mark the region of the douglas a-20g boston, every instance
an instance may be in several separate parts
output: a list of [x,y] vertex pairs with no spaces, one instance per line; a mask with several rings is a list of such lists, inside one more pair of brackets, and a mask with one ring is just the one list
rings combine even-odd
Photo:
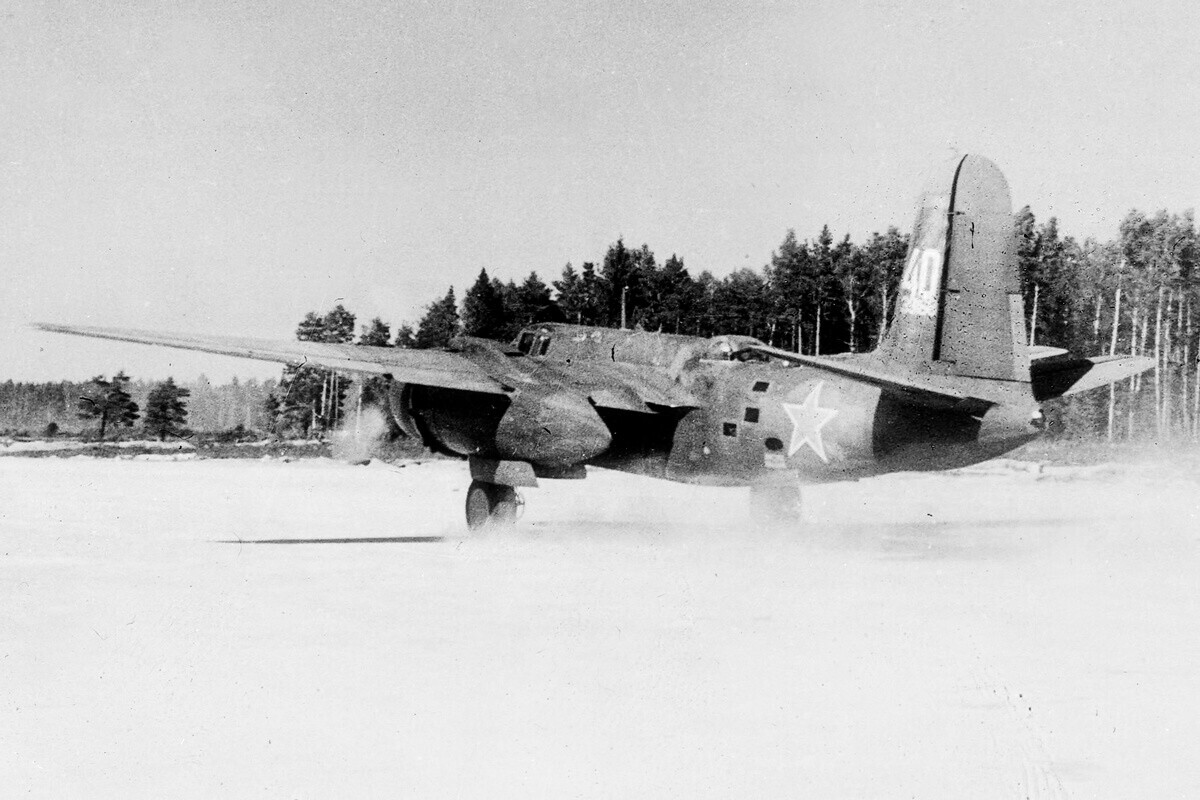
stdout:
[[891,327],[874,353],[806,357],[742,336],[695,337],[556,324],[527,327],[512,344],[462,336],[445,350],[419,350],[177,334],[42,323],[46,330],[326,368],[388,379],[388,409],[399,429],[437,451],[468,458],[472,480],[466,499],[466,523],[473,529],[513,521],[522,502],[515,488],[536,486],[539,479],[581,479],[591,465],[681,482],[716,485],[750,485],[752,509],[782,519],[799,512],[799,484],[848,480],[896,471],[948,469],[976,463],[1009,451],[1040,433],[1040,403],[1107,384],[1151,368],[1153,360],[1130,356],[1081,358],[1057,348],[1026,346],[1009,191],[1002,173],[988,159],[972,155],[959,159],[922,195]]

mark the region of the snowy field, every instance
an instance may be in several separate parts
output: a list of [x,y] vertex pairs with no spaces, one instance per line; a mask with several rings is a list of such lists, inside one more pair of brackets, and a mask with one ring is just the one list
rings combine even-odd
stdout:
[[738,797],[1103,798],[1200,796],[1200,487],[1169,470],[1034,472],[1004,468],[941,476],[904,475],[809,490],[805,529],[767,534],[748,527],[745,490],[685,487],[597,471],[585,482],[543,482],[514,531],[475,540],[461,534],[466,471],[460,463],[355,467],[329,462],[36,459],[0,458],[0,785],[10,797]]

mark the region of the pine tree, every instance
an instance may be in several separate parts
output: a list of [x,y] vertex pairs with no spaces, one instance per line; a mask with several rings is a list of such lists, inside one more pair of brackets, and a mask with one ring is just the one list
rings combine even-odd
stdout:
[[582,324],[583,310],[586,303],[583,279],[575,270],[571,263],[567,262],[563,269],[561,278],[552,283],[557,293],[556,302],[562,310],[568,321],[577,324]]
[[769,305],[766,290],[766,282],[760,274],[749,268],[742,268],[733,272],[715,286],[712,304],[718,330],[723,333],[750,336],[756,336],[766,330]]
[[1038,338],[1034,329],[1041,299],[1040,294],[1043,281],[1041,258],[1041,241],[1035,216],[1027,204],[1014,214],[1014,225],[1017,244],[1017,265],[1024,300],[1026,340],[1033,344]]
[[487,275],[486,269],[482,269],[476,281],[464,296],[462,317],[463,333],[469,336],[492,339],[501,339],[509,326],[505,311],[503,298],[491,279]]
[[812,279],[808,246],[798,242],[794,229],[789,229],[778,250],[773,253],[767,270],[769,291],[771,295],[777,342],[771,343],[785,344],[797,352],[802,352],[805,311],[811,297]]
[[697,335],[710,336],[725,332],[721,329],[720,316],[716,305],[717,291],[719,283],[709,270],[702,270],[696,278],[697,294],[699,298],[696,308],[694,323]]
[[353,341],[356,319],[355,315],[346,310],[342,304],[338,304],[326,314],[323,320],[322,333],[323,338],[316,340],[331,343],[349,343]]
[[516,287],[513,297],[513,315],[503,336],[505,340],[514,338],[520,330],[534,323],[548,320],[547,313],[552,304],[550,287],[545,284],[535,272],[531,272],[520,286]]
[[1036,327],[1033,331],[1035,341],[1071,348],[1076,346],[1075,318],[1071,309],[1080,295],[1079,278],[1079,252],[1077,243],[1070,237],[1060,238],[1057,219],[1052,216],[1038,231],[1040,245],[1038,274],[1039,284],[1035,291],[1039,306]]
[[364,346],[387,347],[391,346],[390,339],[391,339],[390,326],[380,318],[376,316],[368,326],[363,326],[358,344]]
[[168,435],[179,437],[183,434],[188,411],[184,401],[190,394],[188,389],[177,386],[171,377],[153,387],[147,399],[143,426],[148,434],[157,437],[164,442]]
[[273,391],[268,393],[262,402],[262,411],[266,416],[268,428],[271,433],[278,435],[284,433],[281,429],[282,417],[282,402],[280,397]]
[[677,334],[691,329],[684,327],[695,311],[700,299],[699,288],[688,272],[682,259],[673,253],[660,270],[655,270],[650,281],[650,313],[646,322],[647,327]]
[[326,427],[325,410],[321,404],[327,399],[328,385],[326,371],[311,367],[295,367],[288,365],[284,370],[278,388],[265,408],[270,412],[273,408],[272,427],[280,435],[295,435],[305,438]]
[[409,349],[416,347],[415,333],[411,325],[404,323],[398,328],[394,343],[394,347]]
[[887,330],[905,263],[908,246],[908,236],[900,233],[893,225],[882,236],[876,231],[861,249],[869,275],[869,286],[863,287],[865,308],[870,318],[868,323],[872,329],[871,341],[876,348]]
[[426,313],[420,322],[414,340],[414,346],[420,348],[446,347],[451,339],[459,335],[460,329],[459,316],[453,286],[443,298],[429,305]]
[[834,279],[834,262],[835,258],[832,234],[828,225],[824,225],[811,249],[812,255],[811,263],[813,305],[815,310],[815,321],[812,338],[813,346],[812,353],[818,355],[827,351],[825,347],[831,290],[831,285]]
[[634,255],[619,237],[617,242],[609,247],[604,259],[600,275],[606,296],[608,320],[619,326],[629,326],[631,302],[636,306],[638,285]]
[[579,311],[581,324],[590,325],[608,325],[612,322],[606,315],[607,291],[603,280],[596,272],[594,262],[584,262],[581,271],[582,295]]
[[632,253],[634,267],[627,304],[628,325],[635,327],[640,327],[648,329],[652,326],[656,329],[661,325],[657,317],[653,293],[658,281],[658,266],[654,255],[646,243]]
[[126,387],[129,380],[123,371],[117,373],[110,382],[101,375],[92,379],[93,390],[80,397],[79,416],[84,419],[99,419],[99,429],[98,438],[103,441],[108,426],[131,427],[139,415],[139,407],[132,399]]
[[863,303],[862,297],[869,285],[870,270],[858,247],[853,244],[848,233],[834,251],[833,273],[836,284],[837,293],[840,297],[845,314],[845,334],[841,341],[845,341],[848,350],[852,353],[859,352],[863,343],[861,336],[860,310]]

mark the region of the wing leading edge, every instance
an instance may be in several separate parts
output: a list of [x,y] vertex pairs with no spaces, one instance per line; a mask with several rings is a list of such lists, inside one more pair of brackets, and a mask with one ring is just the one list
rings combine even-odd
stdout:
[[[765,345],[750,345],[743,350],[801,365],[825,371],[872,385],[926,407],[949,409],[980,415],[999,400],[983,397],[963,390],[964,380],[947,379],[940,376],[897,375],[878,364],[816,356],[806,356]],[[982,388],[983,381],[978,381]]]
[[399,382],[494,394],[506,394],[506,388],[465,357],[451,352],[324,343],[162,332],[115,328],[37,323],[33,327],[45,331],[190,350],[293,365],[311,365],[342,372],[370,375],[389,375]]

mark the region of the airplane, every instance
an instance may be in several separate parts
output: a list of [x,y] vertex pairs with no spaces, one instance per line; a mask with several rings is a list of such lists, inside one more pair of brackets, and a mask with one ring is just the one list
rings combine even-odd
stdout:
[[1078,357],[1053,347],[1026,346],[1009,188],[1000,170],[987,158],[970,154],[955,160],[952,175],[942,175],[922,194],[892,321],[878,348],[870,353],[812,356],[785,351],[748,336],[724,335],[709,338],[551,323],[528,327],[511,343],[462,336],[441,351],[210,336],[38,323],[43,330],[216,353],[386,378],[388,412],[400,430],[435,451],[467,459],[472,480],[464,503],[468,529],[477,530],[515,522],[523,502],[516,489],[537,486],[539,479],[583,479],[590,465],[692,484],[751,487],[751,507],[761,519],[799,520],[801,484],[846,481],[898,471],[929,471],[962,467],[997,457],[1035,438],[1042,431],[1040,403],[1107,385],[1154,367],[1153,359],[1133,356]]

